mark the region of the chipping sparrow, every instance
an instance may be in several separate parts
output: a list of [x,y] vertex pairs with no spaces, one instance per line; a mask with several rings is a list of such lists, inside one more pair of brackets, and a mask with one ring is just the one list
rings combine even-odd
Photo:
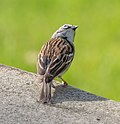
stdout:
[[50,40],[44,45],[43,46],[38,56],[37,67],[37,72],[42,78],[42,88],[40,96],[40,102],[41,100],[44,104],[45,103],[51,102],[51,90],[52,80],[56,77],[60,77],[66,86],[68,84],[63,80],[61,76],[67,71],[71,64],[72,60],[73,60],[75,51],[74,46],[74,42],[75,30],[76,30],[78,26],[70,25],[71,24],[66,24],[62,26],[52,35],[52,36]]

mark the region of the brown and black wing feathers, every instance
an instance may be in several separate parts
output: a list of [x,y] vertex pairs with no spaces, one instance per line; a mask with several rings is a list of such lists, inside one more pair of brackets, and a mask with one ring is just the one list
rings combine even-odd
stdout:
[[48,82],[52,81],[55,77],[63,74],[67,69],[70,65],[71,61],[72,62],[74,55],[74,48],[73,44],[69,42],[64,39],[59,38],[56,38],[52,39],[45,44],[42,48],[38,57],[38,74],[46,76],[45,77],[46,82]]

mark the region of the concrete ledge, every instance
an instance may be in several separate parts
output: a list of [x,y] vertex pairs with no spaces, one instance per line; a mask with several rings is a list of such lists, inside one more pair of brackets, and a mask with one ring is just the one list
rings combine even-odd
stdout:
[[35,101],[39,97],[39,93],[41,85],[37,85],[37,83],[33,83],[38,76],[32,73],[20,70],[15,68],[2,65],[0,65],[0,124],[120,124],[120,103],[97,96],[73,87],[69,86],[66,88],[62,88],[61,84],[56,84],[57,88],[53,90],[53,101],[56,103],[52,105],[47,105],[39,104]]

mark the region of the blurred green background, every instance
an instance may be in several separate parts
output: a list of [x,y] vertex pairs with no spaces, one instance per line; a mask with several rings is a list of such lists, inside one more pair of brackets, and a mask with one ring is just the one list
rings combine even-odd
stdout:
[[64,75],[64,79],[68,81],[70,85],[72,85],[79,88],[96,94],[102,96],[120,101],[120,38],[120,0],[50,0],[0,0],[0,63],[16,67],[36,73],[36,65],[37,55],[41,47],[51,36],[55,30],[62,25],[66,23],[74,24],[75,25],[79,25],[79,28],[76,33],[75,41],[76,51],[75,58],[69,71]]

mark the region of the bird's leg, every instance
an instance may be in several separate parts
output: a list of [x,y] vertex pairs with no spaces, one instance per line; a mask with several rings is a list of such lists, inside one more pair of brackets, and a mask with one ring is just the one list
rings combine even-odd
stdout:
[[67,87],[68,85],[68,84],[62,77],[58,77],[63,81],[63,87]]

